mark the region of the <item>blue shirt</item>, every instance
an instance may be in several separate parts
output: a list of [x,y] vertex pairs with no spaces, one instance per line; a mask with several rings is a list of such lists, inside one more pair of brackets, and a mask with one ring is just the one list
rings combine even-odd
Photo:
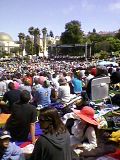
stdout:
[[41,106],[47,107],[51,102],[50,95],[51,97],[51,88],[47,88],[41,87],[38,91],[38,105],[43,105]]
[[7,159],[16,160],[25,160],[24,156],[20,147],[15,144],[14,144],[10,142],[8,148],[5,150],[4,155],[3,155],[1,160],[9,160]]
[[76,78],[74,78],[73,77],[72,82],[74,89],[74,93],[81,93],[82,91],[82,81]]

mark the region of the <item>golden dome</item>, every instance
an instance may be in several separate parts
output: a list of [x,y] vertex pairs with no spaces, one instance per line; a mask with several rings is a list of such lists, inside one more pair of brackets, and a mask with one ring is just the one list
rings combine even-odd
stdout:
[[8,34],[3,32],[0,32],[0,41],[13,41],[12,37]]

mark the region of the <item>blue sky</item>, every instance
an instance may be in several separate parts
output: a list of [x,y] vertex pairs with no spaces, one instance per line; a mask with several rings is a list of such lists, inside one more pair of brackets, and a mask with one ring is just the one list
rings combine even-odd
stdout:
[[54,35],[61,35],[61,32],[64,32],[65,28],[65,23],[69,22],[72,20],[77,20],[81,22],[81,26],[83,31],[86,33],[93,30],[94,27],[98,32],[101,31],[114,31],[119,29],[120,27],[120,0],[0,0],[0,32],[5,32],[9,34],[13,37],[14,40],[18,40],[18,36],[17,38],[19,32],[23,32],[28,35],[28,28],[31,26],[38,27],[40,30],[45,27],[47,28],[48,32],[51,30],[53,31]]

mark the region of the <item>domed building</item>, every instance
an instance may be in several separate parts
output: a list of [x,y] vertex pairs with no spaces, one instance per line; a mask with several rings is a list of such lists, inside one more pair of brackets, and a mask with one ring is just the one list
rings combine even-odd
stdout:
[[19,44],[16,44],[13,39],[9,34],[2,32],[0,32],[0,53],[4,52],[5,51],[8,53],[10,53],[10,49],[15,47],[19,47]]

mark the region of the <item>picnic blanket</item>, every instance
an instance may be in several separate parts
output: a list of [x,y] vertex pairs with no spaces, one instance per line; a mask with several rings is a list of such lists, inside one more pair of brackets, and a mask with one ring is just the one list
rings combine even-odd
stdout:
[[12,114],[7,114],[1,113],[0,116],[0,127],[3,127],[5,124],[7,120],[10,116]]
[[[28,139],[27,141],[14,141],[16,145],[20,146],[22,148],[30,144],[31,144],[31,136],[29,134]],[[38,121],[35,125],[35,134],[36,140],[41,134],[42,136],[42,129],[41,131]]]

